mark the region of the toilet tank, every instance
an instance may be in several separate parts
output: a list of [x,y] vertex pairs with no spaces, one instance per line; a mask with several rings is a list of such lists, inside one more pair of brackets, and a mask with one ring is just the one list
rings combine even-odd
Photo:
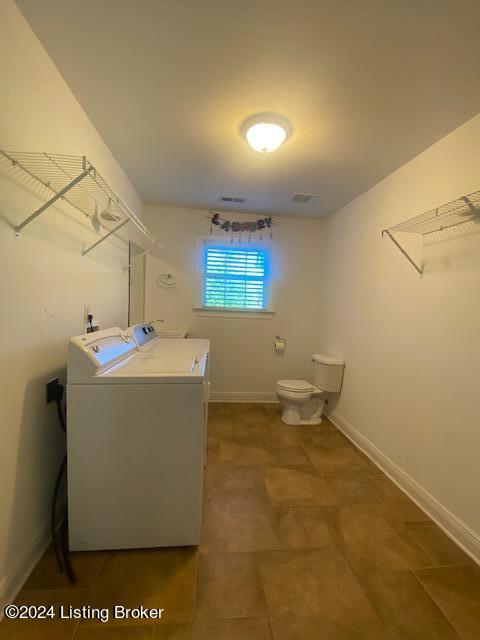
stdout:
[[314,365],[314,383],[317,388],[324,391],[335,393],[340,391],[342,384],[344,368],[344,360],[331,355],[318,353],[312,356],[312,361]]

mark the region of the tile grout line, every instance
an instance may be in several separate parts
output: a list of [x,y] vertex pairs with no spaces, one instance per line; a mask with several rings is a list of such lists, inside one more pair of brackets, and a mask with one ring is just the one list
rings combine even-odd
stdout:
[[[423,583],[420,579],[417,573],[418,569],[412,569],[411,572],[422,588],[427,594],[430,599],[434,604],[449,623],[454,631],[455,631],[462,640],[467,640],[464,635],[460,631],[453,622],[437,601],[434,596]],[[431,567],[426,569],[432,569]]]

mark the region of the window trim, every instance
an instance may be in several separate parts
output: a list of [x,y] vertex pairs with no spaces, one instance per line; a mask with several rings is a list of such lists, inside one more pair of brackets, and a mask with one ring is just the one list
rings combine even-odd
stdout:
[[[268,252],[268,256],[269,268],[266,282],[267,300],[267,307],[259,310],[253,309],[230,308],[222,307],[218,308],[214,307],[207,307],[203,305],[204,267],[203,259],[205,246],[209,244],[220,247],[228,247],[230,240],[229,236],[196,236],[195,266],[194,301],[193,310],[196,315],[208,317],[253,318],[267,319],[272,318],[275,312],[273,307],[274,291],[274,285],[272,277],[272,241],[252,241],[248,242],[248,247],[262,249]],[[247,245],[247,240],[243,242]]]

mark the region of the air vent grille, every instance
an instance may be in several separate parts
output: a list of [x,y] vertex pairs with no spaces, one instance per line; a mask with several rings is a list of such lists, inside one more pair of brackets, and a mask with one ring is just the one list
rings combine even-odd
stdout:
[[220,201],[229,203],[238,204],[242,204],[246,202],[246,198],[233,196],[220,196]]
[[299,193],[295,193],[292,199],[292,202],[302,203],[306,203],[310,201],[311,199],[315,197],[315,195],[311,194]]

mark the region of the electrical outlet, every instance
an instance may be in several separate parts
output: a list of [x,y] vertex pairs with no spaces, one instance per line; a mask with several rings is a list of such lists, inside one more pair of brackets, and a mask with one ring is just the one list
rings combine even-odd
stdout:
[[91,325],[93,326],[88,325],[86,331],[86,333],[90,333],[99,331],[99,325]]
[[47,383],[46,388],[47,393],[46,396],[46,400],[47,404],[48,404],[56,399],[58,395],[59,379],[55,378]]

